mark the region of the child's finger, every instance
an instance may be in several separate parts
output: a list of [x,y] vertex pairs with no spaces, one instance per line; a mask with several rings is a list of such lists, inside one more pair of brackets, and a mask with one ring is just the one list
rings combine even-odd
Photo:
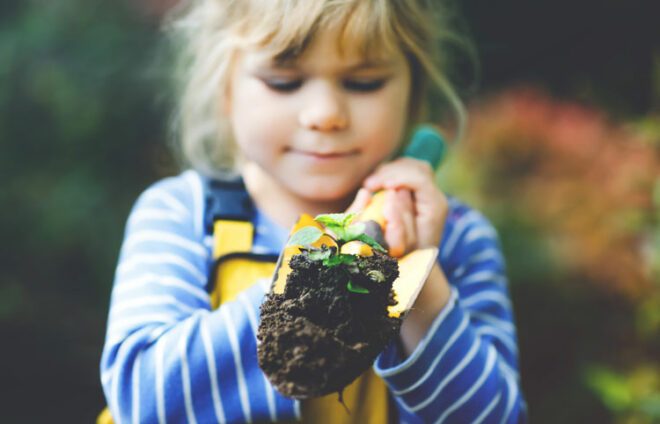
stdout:
[[411,190],[401,189],[396,191],[396,205],[400,212],[405,234],[405,252],[409,251],[414,246],[417,244],[417,236],[416,219],[415,204]]
[[427,163],[409,158],[401,158],[392,162],[382,165],[364,182],[364,186],[370,190],[379,189],[405,191],[411,191],[414,204],[413,210],[415,222],[415,235],[416,247],[437,246],[441,239],[449,203],[443,193],[435,186],[433,170]]
[[392,190],[387,190],[385,196],[385,204],[383,208],[383,215],[386,222],[384,236],[390,248],[390,254],[395,257],[401,256],[414,244],[416,240],[414,215],[412,197],[409,191],[403,189],[399,192]]
[[381,189],[400,189],[404,188],[408,189],[414,193],[414,200],[417,207],[416,213],[419,215],[425,215],[428,210],[435,210],[442,202],[442,194],[435,185],[433,171],[431,167],[425,162],[407,158],[403,158],[396,161],[383,165],[376,170],[373,175],[366,179],[364,185],[368,190]]
[[382,165],[378,168],[364,181],[363,186],[371,191],[375,191],[381,189],[391,189],[404,187],[416,190],[433,184],[434,175],[433,170],[427,162],[406,158],[400,158],[395,161]]
[[370,202],[372,195],[370,191],[364,188],[360,188],[357,193],[355,198],[350,206],[347,208],[346,213],[358,213],[364,210]]
[[396,205],[396,193],[392,190],[387,190],[385,194],[385,202],[382,213],[385,220],[384,237],[389,247],[389,251],[390,255],[397,257],[401,256],[405,249],[405,231],[403,221],[400,213]]

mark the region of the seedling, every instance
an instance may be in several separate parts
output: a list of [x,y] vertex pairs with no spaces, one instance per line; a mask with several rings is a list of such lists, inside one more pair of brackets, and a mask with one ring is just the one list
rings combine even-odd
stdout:
[[[358,214],[352,213],[350,214],[324,214],[316,216],[314,220],[324,226],[327,232],[312,226],[303,227],[293,234],[288,243],[289,246],[309,246],[307,250],[310,258],[315,261],[321,261],[324,266],[328,267],[341,266],[347,273],[348,278],[347,289],[352,292],[365,294],[370,293],[368,289],[352,282],[350,278],[350,273],[356,265],[358,255],[345,253],[341,253],[342,247],[346,243],[357,240],[366,244],[372,248],[387,253],[385,249],[365,232],[366,227],[364,223],[352,223]],[[310,246],[325,235],[336,243],[337,247],[329,247],[324,245],[319,249]],[[373,279],[378,282],[378,275],[374,274]]]

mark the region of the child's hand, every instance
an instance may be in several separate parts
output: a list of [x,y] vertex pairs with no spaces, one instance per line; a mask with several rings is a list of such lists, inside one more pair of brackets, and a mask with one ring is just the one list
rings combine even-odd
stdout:
[[[359,190],[352,208],[359,210],[364,208],[370,197],[369,192],[386,189],[386,197],[383,212],[386,222],[384,236],[389,245],[391,256],[400,256],[416,248],[435,247],[440,245],[448,211],[448,202],[444,194],[434,185],[433,169],[425,162],[409,158],[401,158],[380,166],[363,184],[364,189]],[[401,327],[400,338],[405,356],[410,355],[426,333],[435,318],[445,306],[450,296],[450,287],[442,270],[436,262],[432,268],[429,276]]]
[[430,247],[436,247],[440,244],[448,211],[448,203],[444,194],[435,186],[433,170],[427,162],[409,158],[400,158],[380,166],[374,173],[365,180],[363,186],[370,191],[374,192],[382,189],[386,190],[386,198],[383,213],[386,223],[384,234],[385,239],[389,245],[391,255],[397,257],[417,248]]

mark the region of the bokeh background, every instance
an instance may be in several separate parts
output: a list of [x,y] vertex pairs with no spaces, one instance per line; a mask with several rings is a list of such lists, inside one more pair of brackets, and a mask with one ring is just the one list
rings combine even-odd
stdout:
[[[653,0],[512,0],[501,2],[466,0],[453,2],[465,17],[460,26],[471,36],[480,64],[476,83],[460,71],[455,76],[471,112],[467,139],[452,148],[437,177],[441,187],[482,209],[499,230],[508,264],[520,344],[522,384],[532,423],[660,423],[660,34]],[[104,404],[98,373],[110,290],[125,218],[136,196],[151,182],[178,171],[165,143],[170,106],[168,57],[160,42],[159,19],[175,0],[106,1],[94,0],[3,0],[0,6],[0,200],[3,211],[0,223],[0,423],[91,423]]]

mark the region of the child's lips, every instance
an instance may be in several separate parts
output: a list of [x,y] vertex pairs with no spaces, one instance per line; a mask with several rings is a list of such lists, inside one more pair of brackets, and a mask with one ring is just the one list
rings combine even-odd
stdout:
[[312,160],[322,162],[326,162],[344,159],[354,156],[358,154],[358,150],[340,151],[313,151],[293,149],[292,148],[291,152]]

